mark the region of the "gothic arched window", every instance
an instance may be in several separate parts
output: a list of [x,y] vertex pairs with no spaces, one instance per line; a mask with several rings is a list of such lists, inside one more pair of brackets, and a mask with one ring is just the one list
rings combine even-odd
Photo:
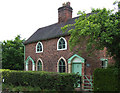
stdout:
[[38,42],[36,46],[36,53],[44,52],[43,51],[43,44],[40,42]]
[[66,69],[65,62],[62,58],[59,62],[58,67],[59,65],[59,72],[62,73],[66,72]]
[[42,62],[39,60],[37,64],[37,71],[42,71]]
[[58,40],[57,45],[57,50],[66,50],[67,48],[67,43],[65,39],[65,38],[62,37]]

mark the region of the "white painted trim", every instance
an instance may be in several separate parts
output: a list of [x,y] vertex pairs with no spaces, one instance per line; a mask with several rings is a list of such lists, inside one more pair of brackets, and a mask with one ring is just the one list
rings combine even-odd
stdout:
[[35,71],[35,64],[33,64],[32,67],[32,71]]
[[[57,50],[67,50],[67,42],[65,38],[64,37],[60,37],[58,41],[57,42]],[[65,42],[65,48],[63,49],[59,49],[59,43],[60,39],[63,39]]]
[[[42,42],[38,42],[36,45],[36,53],[41,53],[43,52],[43,46]],[[37,51],[37,47],[39,43],[40,43],[42,47],[42,51],[37,52],[39,51]]]
[[65,58],[63,57],[59,58],[59,59],[57,63],[57,72],[59,72],[59,63],[62,58],[65,62],[65,71],[67,74],[67,62]]
[[28,71],[28,64],[26,62],[25,66],[26,64],[26,71]]
[[37,68],[38,61],[40,60],[42,64],[42,72],[43,70],[43,61],[39,58],[36,63],[36,71],[38,71]]
[[68,63],[68,73],[71,73],[71,65],[72,67],[71,63]]

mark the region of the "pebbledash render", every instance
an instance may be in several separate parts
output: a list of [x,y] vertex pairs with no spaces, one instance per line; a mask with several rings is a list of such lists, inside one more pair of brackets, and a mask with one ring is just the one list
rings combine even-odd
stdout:
[[[106,50],[106,48],[105,47],[103,51],[99,51],[95,53],[95,56],[87,56],[88,53],[82,53],[82,55],[78,55],[78,53],[70,50],[68,41],[69,41],[70,36],[67,31],[64,34],[61,30],[61,27],[63,27],[68,24],[72,24],[75,23],[75,19],[79,18],[78,17],[72,18],[72,7],[70,6],[70,2],[65,3],[67,4],[63,4],[63,6],[59,8],[58,9],[58,22],[54,24],[41,28],[38,29],[29,39],[24,42],[25,48],[25,60],[24,65],[25,71],[30,71],[28,70],[37,71],[42,71],[57,72],[64,73],[62,72],[69,73],[77,73],[81,75],[92,75],[95,68],[105,68],[110,64],[114,63],[114,62],[111,57],[107,57],[105,52]],[[91,15],[92,14],[87,14],[87,16]],[[84,51],[84,46],[83,49]]]

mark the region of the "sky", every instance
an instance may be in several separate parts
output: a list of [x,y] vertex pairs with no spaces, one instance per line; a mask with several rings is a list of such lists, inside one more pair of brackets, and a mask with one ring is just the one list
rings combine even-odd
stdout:
[[71,4],[72,9],[73,7],[73,17],[79,16],[77,14],[79,10],[82,11],[86,11],[86,13],[90,13],[92,7],[93,8],[101,8],[114,9],[115,5],[114,7],[113,3],[115,0],[0,0],[0,41],[7,40],[12,40],[18,35],[22,36],[21,37],[21,39],[26,39],[26,40],[38,29],[42,27],[44,27],[58,22],[58,8],[61,7],[64,2],[68,2],[69,1]]

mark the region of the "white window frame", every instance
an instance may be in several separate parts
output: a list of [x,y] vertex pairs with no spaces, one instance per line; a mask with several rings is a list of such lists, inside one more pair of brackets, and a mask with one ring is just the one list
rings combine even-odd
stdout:
[[107,61],[101,61],[105,63],[102,63],[106,65],[102,65],[102,68],[107,68]]
[[[59,38],[59,40],[57,42],[57,50],[67,50],[67,42],[65,38],[63,37]],[[59,42],[62,38],[65,42],[65,48],[63,49],[59,49]]]
[[[43,51],[43,46],[42,42],[38,42],[36,45],[36,53],[42,53]],[[42,47],[42,51],[37,51],[37,47],[39,43],[40,43]]]
[[[102,68],[107,68],[108,65],[108,59],[100,59],[102,62],[105,62],[104,64],[106,64],[104,66],[102,65]],[[103,63],[102,64],[103,64]]]

